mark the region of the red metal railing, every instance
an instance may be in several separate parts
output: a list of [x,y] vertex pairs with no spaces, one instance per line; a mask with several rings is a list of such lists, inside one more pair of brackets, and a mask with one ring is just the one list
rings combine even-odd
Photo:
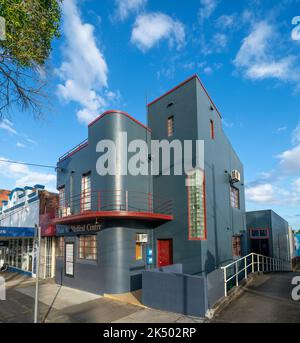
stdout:
[[76,152],[80,150],[84,147],[88,145],[88,139],[85,140],[71,149],[59,158],[59,162],[60,162],[70,156]]
[[120,190],[110,191],[105,190],[101,191],[97,191],[83,192],[72,197],[68,197],[59,200],[58,216],[60,218],[72,215],[76,215],[88,212],[114,211],[123,212],[141,212],[154,213],[168,215],[172,215],[172,203],[170,200],[166,200],[160,197],[153,198],[153,194],[133,191]]

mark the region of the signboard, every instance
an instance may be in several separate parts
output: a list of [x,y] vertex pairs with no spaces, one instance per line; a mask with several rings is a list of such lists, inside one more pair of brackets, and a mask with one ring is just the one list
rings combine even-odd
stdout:
[[74,243],[66,243],[65,246],[65,275],[68,276],[74,277]]
[[21,227],[4,227],[0,226],[0,237],[34,237],[35,228]]
[[76,225],[57,225],[56,227],[56,231],[58,235],[63,235],[65,234],[78,233],[97,232],[101,230],[102,228],[102,224],[80,224]]

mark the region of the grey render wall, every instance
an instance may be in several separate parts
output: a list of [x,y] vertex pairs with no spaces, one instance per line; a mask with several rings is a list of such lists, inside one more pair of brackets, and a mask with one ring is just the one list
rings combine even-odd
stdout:
[[[168,116],[174,115],[174,136],[170,139],[189,140],[201,139],[205,141],[205,166],[206,188],[207,234],[207,241],[188,241],[188,215],[187,188],[185,184],[185,176],[167,176],[161,175],[153,178],[153,189],[154,195],[160,193],[173,200],[174,220],[161,226],[155,230],[155,239],[173,238],[173,257],[174,263],[183,263],[183,272],[190,274],[209,273],[219,266],[232,260],[232,235],[241,233],[245,236],[246,229],[245,218],[244,187],[240,185],[244,183],[243,167],[224,134],[221,127],[221,119],[215,110],[210,110],[211,102],[201,87],[198,79],[194,78],[185,84],[162,98],[148,107],[148,124],[152,131],[152,139],[168,139],[166,125]],[[240,202],[241,208],[237,210],[230,207],[230,193],[229,174],[232,169],[238,169],[241,173],[242,181],[237,186],[240,190]],[[210,140],[210,119],[214,119],[215,129],[215,140]],[[166,107],[171,102],[175,104],[170,107]]]
[[142,261],[135,261],[135,251],[136,233],[148,233],[151,241],[152,231],[140,222],[121,222],[118,227],[116,222],[105,223],[105,227],[101,231],[97,233],[97,261],[80,260],[78,254],[79,249],[78,244],[78,236],[73,234],[65,234],[65,242],[74,242],[75,256],[74,277],[65,276],[64,263],[63,258],[57,257],[56,276],[56,283],[99,294],[110,293],[122,293],[141,288],[141,272],[146,269],[145,259]]
[[[75,243],[75,255],[74,278],[64,275],[64,263],[62,258],[57,258],[57,282],[69,286],[97,293],[118,293],[127,292],[141,287],[141,272],[146,269],[145,256],[143,261],[136,261],[135,256],[136,233],[149,233],[149,247],[152,247],[152,225],[148,222],[129,220],[122,220],[117,218],[113,220],[100,220],[103,228],[98,234],[97,261],[80,260],[78,256],[78,235],[73,233],[64,233],[69,229],[69,225],[57,225],[58,231],[64,237],[66,242],[71,241]],[[146,195],[152,192],[152,179],[148,176],[101,176],[97,174],[96,163],[101,154],[96,152],[97,143],[102,139],[108,139],[116,141],[118,132],[127,132],[128,140],[137,139],[150,140],[150,132],[144,127],[120,113],[112,113],[106,115],[89,127],[88,145],[66,159],[58,163],[57,187],[65,186],[66,198],[68,199],[70,192],[70,176],[73,175],[73,195],[80,195],[82,174],[91,172],[91,190],[96,193],[93,199],[92,210],[97,210],[97,192],[108,191],[110,195],[115,191],[121,190],[129,192],[129,205],[131,209],[137,208],[141,209],[145,205],[135,196],[131,196],[131,192],[140,192]],[[78,211],[80,205],[77,200],[77,204],[73,204],[73,209]],[[121,150],[124,146],[118,146],[118,152],[122,154]],[[95,223],[95,220],[80,223]],[[129,158],[134,154],[130,153]],[[104,208],[108,210],[113,208]]]
[[[150,176],[137,175],[139,176],[125,175],[120,177],[112,175],[101,176],[97,173],[96,166],[97,159],[102,155],[96,151],[96,147],[99,141],[108,139],[117,142],[117,137],[120,132],[127,132],[129,142],[134,139],[141,139],[145,141],[150,141],[151,134],[146,129],[127,117],[120,113],[113,113],[106,115],[89,127],[88,141],[88,145],[62,162],[58,163],[58,167],[62,168],[63,172],[58,172],[57,179],[57,187],[65,186],[67,197],[70,192],[70,184],[69,182],[71,173],[73,170],[74,186],[74,195],[79,195],[81,192],[81,178],[84,173],[91,171],[91,187],[92,191],[101,191],[128,190],[129,192],[143,192],[146,194],[152,191],[152,180]],[[122,150],[124,146],[117,146],[117,153],[119,157],[124,154]],[[131,197],[131,205],[135,206],[135,201]],[[129,153],[128,158],[135,154]]]
[[[261,210],[259,211],[251,211],[246,213],[247,227],[248,232],[253,228],[268,228],[270,231],[270,256],[276,258],[288,260],[290,259],[289,243],[288,238],[288,222],[281,217],[272,210]],[[249,234],[248,233],[249,240],[250,240]]]
[[281,259],[287,260],[291,260],[290,251],[289,241],[288,234],[288,229],[289,227],[288,222],[281,217],[273,211],[271,211],[272,229],[273,252],[274,257]]
[[208,308],[206,278],[199,276],[188,275],[180,273],[158,271],[154,271],[147,271],[143,272],[142,279],[143,283],[142,302],[146,306],[168,311],[194,316],[204,317]]

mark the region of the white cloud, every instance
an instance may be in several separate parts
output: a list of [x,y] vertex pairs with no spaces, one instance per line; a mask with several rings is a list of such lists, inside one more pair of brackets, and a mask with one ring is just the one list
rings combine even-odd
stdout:
[[177,49],[181,48],[185,42],[185,29],[183,24],[179,21],[172,18],[171,17],[159,12],[154,13],[150,13],[139,15],[136,19],[132,32],[131,37],[131,42],[138,47],[141,51],[145,52],[155,46],[160,41],[164,39],[168,40],[170,46],[173,47],[175,44]]
[[255,204],[274,205],[298,205],[300,200],[300,193],[296,191],[289,191],[285,188],[280,187],[270,183],[264,183],[260,184],[255,184],[251,186],[246,187],[245,192],[246,197],[247,201],[257,203]]
[[7,119],[5,118],[1,120],[0,121],[0,129],[6,130],[8,132],[12,134],[17,134],[17,132],[14,128],[13,125],[14,124]]
[[114,19],[116,20],[123,21],[127,19],[131,13],[136,13],[140,10],[144,8],[147,3],[147,0],[116,0],[116,10],[114,15]]
[[278,134],[280,132],[283,132],[287,130],[287,127],[285,126],[281,127],[280,126],[277,130]]
[[295,129],[292,134],[292,143],[295,144],[295,145],[300,143],[300,122]]
[[235,26],[236,26],[237,19],[237,15],[235,14],[231,14],[233,15],[223,15],[221,16],[216,20],[216,24],[217,28],[224,30],[231,28]]
[[300,145],[298,145],[286,151],[285,151],[277,156],[280,159],[279,164],[283,173],[288,174],[299,174],[300,172]]
[[213,36],[212,41],[217,51],[218,52],[222,51],[227,45],[228,43],[228,38],[225,34],[221,33],[215,33]]
[[281,56],[277,56],[275,51],[278,44],[278,36],[275,27],[264,21],[262,21],[254,24],[250,33],[243,41],[234,61],[236,68],[241,71],[244,77],[254,80],[260,80],[270,78],[296,83],[300,81],[299,68],[297,65],[297,59],[294,55]]
[[16,147],[20,148],[24,148],[27,146],[25,144],[18,142],[16,143]]
[[200,0],[200,4],[201,6],[199,12],[199,18],[201,23],[205,20],[209,18],[215,10],[217,6],[218,2],[217,0]]
[[[52,191],[56,191],[56,175],[51,173],[43,173],[37,172],[33,170],[26,165],[4,162],[0,161],[0,174],[7,178],[15,180],[15,186],[20,187],[31,186],[37,184],[41,184],[45,185],[46,189]],[[1,160],[9,160],[4,157],[0,157]]]
[[276,203],[276,198],[277,194],[276,191],[275,186],[269,183],[265,183],[267,184],[260,184],[248,187],[245,190],[246,199],[249,201],[259,203],[268,203],[273,204],[271,203]]
[[83,23],[76,5],[76,0],[65,0],[62,5],[63,16],[64,18],[63,30],[66,40],[63,52],[65,59],[57,72],[64,83],[58,85],[57,92],[60,98],[67,102],[73,101],[79,103],[82,108],[78,111],[77,115],[80,122],[87,123],[98,115],[108,104],[108,100],[105,96],[105,90],[108,85],[108,67],[102,52],[98,47],[93,26],[87,23]]

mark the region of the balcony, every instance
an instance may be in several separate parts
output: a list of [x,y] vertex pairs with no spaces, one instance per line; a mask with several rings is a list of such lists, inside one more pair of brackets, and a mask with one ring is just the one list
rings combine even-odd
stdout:
[[147,193],[132,191],[121,191],[93,191],[87,192],[71,197],[59,200],[59,206],[57,215],[55,219],[55,224],[69,224],[96,219],[134,219],[144,221],[156,222],[159,225],[164,222],[173,220],[172,209],[172,202],[158,197],[153,198],[152,193]]

